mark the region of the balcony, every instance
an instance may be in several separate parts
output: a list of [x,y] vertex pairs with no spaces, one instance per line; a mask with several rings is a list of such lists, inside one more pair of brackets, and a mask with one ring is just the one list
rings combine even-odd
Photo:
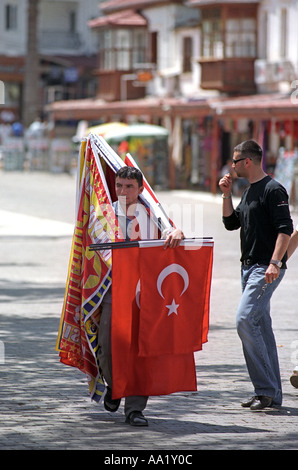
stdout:
[[50,51],[59,51],[63,50],[72,51],[78,51],[81,45],[81,41],[78,33],[73,32],[61,31],[56,31],[50,30],[52,31],[41,31],[38,36],[39,46],[40,51],[44,53]]
[[217,90],[223,93],[236,94],[248,94],[256,92],[256,87],[254,77],[254,66],[255,58],[237,58],[215,59],[204,59],[200,58],[199,62],[201,66],[201,89],[212,89]]
[[[151,65],[145,63],[146,55],[146,51],[144,47],[126,48],[121,47],[117,48],[106,49],[99,52],[99,68],[95,71],[99,81],[98,92],[98,98],[109,101],[113,101],[143,98],[145,95],[146,83],[142,84],[138,77],[140,71],[142,71],[142,67],[138,67],[139,64]],[[150,66],[149,72],[152,70]]]

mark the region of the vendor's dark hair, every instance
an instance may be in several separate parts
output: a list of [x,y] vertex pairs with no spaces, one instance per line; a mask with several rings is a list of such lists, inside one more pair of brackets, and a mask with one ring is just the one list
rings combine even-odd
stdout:
[[126,166],[120,168],[115,175],[117,179],[117,177],[129,179],[133,179],[137,180],[138,184],[139,187],[143,186],[143,177],[142,172],[138,169],[134,167]]
[[256,142],[253,140],[248,140],[241,143],[234,148],[234,152],[238,152],[241,156],[249,158],[253,160],[254,159],[261,162],[263,154],[261,146]]

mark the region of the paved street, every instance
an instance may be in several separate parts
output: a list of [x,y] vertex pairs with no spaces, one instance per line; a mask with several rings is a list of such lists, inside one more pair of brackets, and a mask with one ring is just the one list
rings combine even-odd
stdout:
[[[167,451],[172,454],[184,450],[190,453],[200,450],[298,450],[298,390],[292,387],[289,380],[292,370],[298,361],[298,251],[292,258],[285,278],[272,300],[272,315],[280,359],[284,396],[283,408],[254,412],[240,407],[241,400],[253,394],[244,363],[240,342],[235,329],[235,314],[240,294],[239,232],[226,232],[221,221],[221,198],[194,192],[159,192],[160,200],[174,211],[172,216],[178,225],[182,204],[188,216],[181,218],[182,227],[187,236],[193,236],[193,226],[197,228],[195,214],[202,214],[199,235],[213,236],[215,242],[209,340],[202,351],[196,353],[198,392],[150,398],[146,412],[149,422],[149,428],[134,428],[124,423],[122,404],[115,414],[107,413],[102,406],[90,402],[86,380],[82,372],[60,364],[55,347],[64,293],[74,219],[75,191],[75,177],[63,174],[23,173],[0,171],[0,400],[0,450],[104,450],[108,452],[142,450]],[[298,213],[293,211],[294,224],[298,223]]]

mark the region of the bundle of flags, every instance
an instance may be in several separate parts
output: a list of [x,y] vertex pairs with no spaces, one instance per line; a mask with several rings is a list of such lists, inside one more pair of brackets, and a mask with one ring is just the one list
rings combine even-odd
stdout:
[[[213,239],[184,240],[178,248],[165,250],[161,240],[140,241],[135,244],[125,242],[112,205],[116,199],[115,188],[115,172],[124,165],[137,166],[132,157],[127,155],[124,162],[102,138],[90,133],[87,139],[82,142],[79,156],[76,205],[76,219],[72,243],[64,301],[56,346],[62,363],[76,367],[86,375],[92,400],[99,402],[105,390],[105,384],[97,357],[100,319],[102,301],[112,283],[112,340],[113,398],[131,395],[160,395],[181,391],[197,389],[194,352],[200,350],[207,339],[209,323],[209,305],[213,251]],[[172,225],[151,187],[144,177],[144,190],[139,199],[148,210],[161,233]]]

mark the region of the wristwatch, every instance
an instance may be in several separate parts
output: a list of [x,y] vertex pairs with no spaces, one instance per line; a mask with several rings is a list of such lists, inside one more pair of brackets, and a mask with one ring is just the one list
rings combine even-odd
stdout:
[[273,264],[279,267],[280,269],[282,266],[282,262],[280,260],[276,260],[272,259],[270,260],[270,264]]

